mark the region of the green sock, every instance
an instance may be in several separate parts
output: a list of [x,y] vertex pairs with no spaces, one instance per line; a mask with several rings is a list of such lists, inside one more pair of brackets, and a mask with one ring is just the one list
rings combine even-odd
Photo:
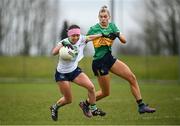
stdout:
[[90,104],[89,108],[90,108],[91,111],[95,111],[97,108],[96,104]]

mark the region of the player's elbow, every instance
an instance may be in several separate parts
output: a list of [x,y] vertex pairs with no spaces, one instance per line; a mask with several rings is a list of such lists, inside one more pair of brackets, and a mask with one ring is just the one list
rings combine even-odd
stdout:
[[58,54],[59,50],[59,48],[56,48],[56,47],[52,49],[51,54],[55,56],[56,55]]
[[121,41],[124,45],[127,41],[125,40],[121,40]]
[[124,36],[122,34],[120,37],[120,41],[125,44],[127,42]]
[[56,53],[53,49],[51,52],[51,53],[54,57],[57,53],[57,51]]

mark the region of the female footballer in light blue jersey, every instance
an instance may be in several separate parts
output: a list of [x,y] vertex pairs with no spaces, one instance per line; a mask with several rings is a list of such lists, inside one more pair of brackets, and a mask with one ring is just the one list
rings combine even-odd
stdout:
[[59,89],[63,96],[53,105],[50,108],[51,112],[51,116],[54,121],[57,121],[58,117],[58,109],[65,105],[70,103],[72,102],[72,98],[71,87],[70,82],[73,82],[82,87],[86,88],[88,92],[88,97],[90,105],[88,108],[81,103],[79,105],[83,111],[84,115],[88,117],[99,115],[101,115],[102,116],[106,114],[101,110],[97,108],[95,103],[96,101],[95,92],[95,88],[93,84],[85,73],[81,71],[82,70],[78,67],[78,63],[83,57],[83,51],[85,46],[88,41],[95,39],[103,35],[100,34],[96,35],[85,36],[80,34],[80,27],[76,25],[73,25],[69,27],[68,32],[68,37],[57,43],[56,47],[53,48],[52,53],[54,55],[60,54],[59,53],[60,48],[64,46],[70,48],[76,52],[72,59],[70,60],[65,60],[60,57],[59,56],[59,61],[57,67],[55,75],[55,79],[58,85]]

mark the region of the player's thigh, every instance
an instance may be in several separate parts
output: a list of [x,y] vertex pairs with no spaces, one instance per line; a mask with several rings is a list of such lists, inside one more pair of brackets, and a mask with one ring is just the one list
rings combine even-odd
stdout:
[[58,81],[58,83],[59,89],[65,98],[72,99],[71,85],[70,85],[69,81]]
[[128,79],[130,77],[134,75],[130,69],[126,64],[119,60],[116,60],[116,61],[111,68],[110,71],[115,74],[124,78],[124,79]]
[[90,89],[94,88],[94,86],[90,79],[89,78],[85,73],[81,72],[73,81],[74,82],[78,85],[88,89]]

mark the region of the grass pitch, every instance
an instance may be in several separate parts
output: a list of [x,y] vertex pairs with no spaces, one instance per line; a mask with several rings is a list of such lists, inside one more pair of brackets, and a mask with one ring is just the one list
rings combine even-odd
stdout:
[[[143,57],[135,56],[123,56],[119,58],[128,65],[135,74],[138,79],[145,80],[165,80],[163,81],[158,81],[150,82],[148,81],[140,82],[140,87],[144,101],[157,109],[157,112],[152,114],[146,114],[140,115],[137,111],[137,106],[135,100],[131,94],[128,83],[115,76],[112,76],[111,85],[111,95],[97,102],[97,106],[102,109],[108,114],[104,117],[94,117],[90,119],[84,116],[78,105],[80,100],[84,100],[87,96],[87,90],[78,86],[72,83],[73,103],[64,107],[59,110],[59,120],[55,122],[51,120],[49,106],[56,102],[56,101],[61,95],[58,90],[57,86],[53,80],[54,76],[54,72],[57,62],[57,57],[23,57],[19,56],[15,57],[2,57],[1,55],[0,60],[0,84],[0,125],[127,125],[149,125],[171,125],[173,124],[180,125],[180,83],[177,82],[179,75],[178,56],[172,56],[168,57],[158,56]],[[96,91],[98,89],[97,82],[94,78],[91,68],[91,64],[92,58],[86,57],[80,62],[80,66],[93,81],[96,87]]]
[[[58,56],[54,57],[53,56],[49,57],[24,57],[20,56],[12,57],[4,57],[0,56],[0,68],[0,79],[3,78],[52,78],[54,77],[54,73],[57,63]],[[137,78],[148,80],[150,79],[167,80],[178,80],[179,78],[179,67],[178,56],[151,56],[147,57],[143,56],[122,56],[118,58],[126,63],[131,69],[135,74]],[[94,77],[91,66],[92,62],[92,57],[86,57],[80,62],[80,66],[90,78],[94,78]]]
[[[12,83],[0,84],[0,125],[51,125],[112,125],[116,125],[135,124],[133,125],[156,124],[167,125],[174,124],[180,124],[180,85],[176,82],[171,82],[163,84],[152,82],[154,83],[141,82],[140,86],[143,97],[146,102],[157,109],[157,112],[152,114],[146,114],[140,115],[137,111],[137,107],[134,99],[130,91],[129,86],[126,82],[115,79],[112,79],[111,92],[110,96],[98,102],[97,101],[97,106],[107,112],[107,115],[104,117],[100,117],[86,118],[83,114],[78,105],[79,101],[85,99],[87,95],[86,90],[72,83],[73,103],[63,107],[59,111],[59,121],[55,122],[51,120],[50,115],[49,106],[57,100],[61,96],[55,83],[47,83],[43,84],[37,83]],[[96,84],[96,90],[98,87]]]

